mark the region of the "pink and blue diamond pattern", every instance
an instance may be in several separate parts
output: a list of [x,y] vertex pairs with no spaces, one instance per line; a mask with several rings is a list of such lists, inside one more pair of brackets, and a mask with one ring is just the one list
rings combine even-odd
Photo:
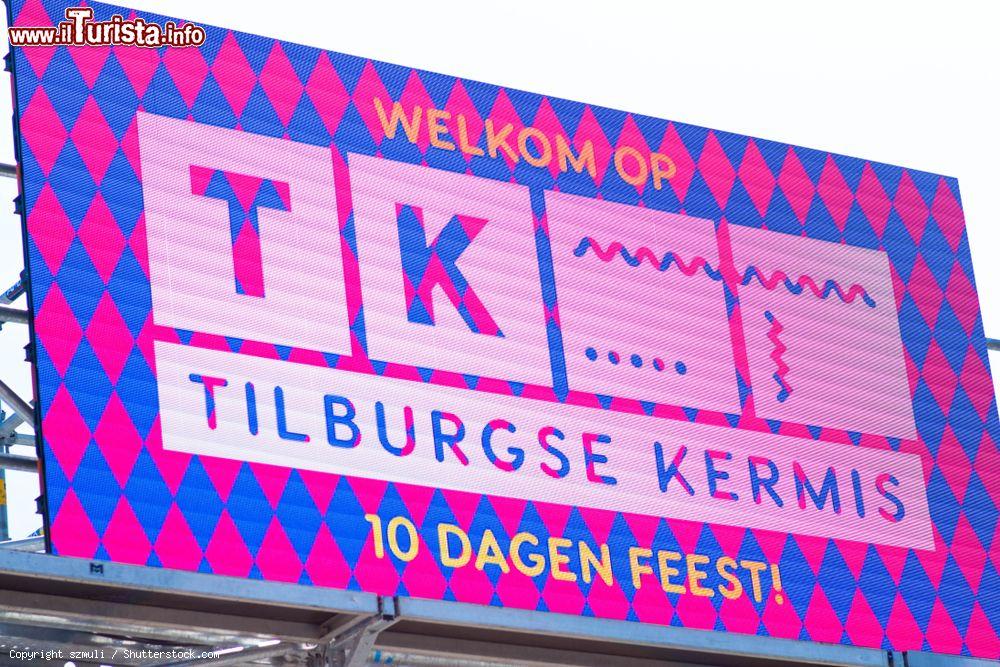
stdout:
[[[20,206],[26,224],[44,448],[48,533],[57,554],[314,585],[861,646],[1000,657],[1000,431],[957,182],[950,178],[517,91],[210,27],[206,44],[197,50],[106,47],[16,49],[14,57],[22,191]],[[348,150],[531,186],[539,236],[545,239],[543,190],[551,189],[885,251],[890,260],[919,437],[911,441],[675,407],[615,401],[615,410],[654,410],[657,416],[919,454],[923,460],[934,528],[935,550],[915,550],[514,500],[166,452],[160,444],[153,339],[510,394],[539,390],[367,359],[356,262],[346,262],[354,350],[343,357],[153,326],[136,122],[138,110],[330,148],[342,177]],[[620,588],[443,566],[426,548],[410,563],[375,556],[364,514],[405,515],[427,533],[442,520],[457,523],[475,539],[490,528],[505,548],[518,530],[612,544],[631,544],[780,563],[786,603],[767,590],[762,601],[668,594],[655,585],[633,590],[628,572],[616,573]],[[599,168],[597,177],[433,148],[426,140],[384,139],[370,102],[374,97],[462,112],[476,135],[485,118],[593,139]],[[194,188],[231,203],[235,257],[259,251],[252,205],[238,191],[253,189],[259,205],[282,207],[281,183],[240,183],[241,174],[192,172]],[[626,144],[664,152],[675,159],[678,173],[661,190],[635,188],[607,166],[615,147]],[[12,25],[42,26],[62,19],[65,1],[12,0]],[[354,253],[350,193],[339,193],[341,224],[347,247]],[[612,407],[598,397],[580,397],[557,387],[541,398]],[[261,277],[237,270],[239,290],[258,295]],[[551,333],[558,335],[558,310],[551,291],[545,293]],[[130,11],[96,4],[96,19]],[[737,362],[747,401],[746,364]]]

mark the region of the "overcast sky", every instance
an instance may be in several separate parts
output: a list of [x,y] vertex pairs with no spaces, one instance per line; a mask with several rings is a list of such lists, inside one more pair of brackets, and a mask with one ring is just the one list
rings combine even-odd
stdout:
[[[944,3],[907,0],[816,2],[775,1],[741,2],[617,0],[612,2],[512,0],[502,3],[476,3],[465,0],[327,2],[318,10],[315,1],[129,0],[135,8],[487,82],[950,175],[959,179],[987,335],[1000,338],[1000,263],[995,256],[1000,240],[1000,38],[1000,4],[990,0]],[[21,348],[27,342],[24,329],[9,325],[0,334],[0,377],[28,395],[31,384]],[[41,524],[33,513],[37,482],[26,473],[9,473],[13,535],[24,536]],[[21,267],[20,226],[7,204],[0,218],[0,290],[15,281]],[[13,162],[10,132],[0,132],[0,160]],[[0,200],[9,202],[16,193],[12,180],[1,180]],[[0,94],[0,118],[10,118],[10,98]],[[991,353],[992,365],[1000,367],[1000,354]]]

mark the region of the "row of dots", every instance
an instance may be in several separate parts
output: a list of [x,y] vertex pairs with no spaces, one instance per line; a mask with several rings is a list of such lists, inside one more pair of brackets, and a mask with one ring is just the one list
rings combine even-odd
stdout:
[[[617,352],[612,350],[607,353],[607,360],[613,365],[618,365],[622,360],[621,355]],[[645,362],[639,354],[631,354],[629,360],[632,366],[636,368],[642,368]],[[665,370],[665,363],[661,358],[656,357],[652,359],[651,364],[656,371],[661,372]],[[592,362],[597,361],[599,355],[596,349],[592,347],[588,347],[585,351],[586,357]],[[674,369],[678,374],[682,375],[686,374],[687,370],[686,364],[682,361],[677,361],[674,365]]]

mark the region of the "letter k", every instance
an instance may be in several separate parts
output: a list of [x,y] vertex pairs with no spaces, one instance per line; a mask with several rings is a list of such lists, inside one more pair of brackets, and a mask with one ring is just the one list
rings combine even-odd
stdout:
[[489,221],[469,216],[454,215],[433,241],[428,242],[422,209],[416,206],[396,204],[397,222],[409,321],[434,326],[433,290],[439,286],[472,332],[503,338],[503,333],[457,265],[459,258]]

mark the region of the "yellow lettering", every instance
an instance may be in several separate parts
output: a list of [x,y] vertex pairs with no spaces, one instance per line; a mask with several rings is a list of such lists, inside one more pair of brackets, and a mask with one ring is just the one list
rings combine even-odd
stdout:
[[[524,127],[518,135],[518,146],[521,154],[527,162],[533,166],[540,167],[544,167],[548,165],[552,157],[552,149],[550,141],[543,132],[533,127]],[[529,138],[533,139],[540,153],[537,157],[529,150],[527,142]]]
[[[442,523],[438,527],[438,533],[440,557],[441,563],[447,567],[462,567],[469,563],[472,555],[472,548],[468,535],[459,527],[455,525]],[[449,535],[454,535],[458,537],[461,548],[461,553],[456,557],[451,554]]]
[[646,548],[634,546],[629,548],[629,560],[633,586],[637,590],[641,588],[641,576],[645,574],[653,574],[652,567],[644,563],[640,563],[640,559],[649,559],[652,555],[652,551]]
[[596,178],[597,170],[595,152],[593,142],[589,139],[585,141],[578,155],[574,155],[571,147],[564,136],[556,135],[555,140],[557,157],[561,172],[567,172],[570,165],[577,173],[581,173],[585,167],[592,178]]
[[741,567],[750,571],[753,597],[755,602],[760,602],[762,599],[762,591],[760,577],[760,573],[767,568],[766,563],[757,561],[747,560],[740,560]]
[[671,582],[672,577],[680,575],[680,570],[668,564],[670,562],[676,562],[682,559],[681,554],[675,551],[662,550],[658,552],[658,564],[662,588],[667,593],[683,594],[687,592],[686,588],[682,585]]
[[714,591],[703,586],[700,582],[707,578],[708,573],[698,569],[698,566],[708,563],[710,559],[707,555],[693,554],[686,555],[687,576],[688,584],[691,593],[697,596],[710,597],[714,596]]
[[484,570],[485,565],[498,565],[503,573],[508,573],[510,570],[508,563],[504,557],[497,540],[493,533],[490,529],[486,529],[482,538],[475,563],[476,570]]
[[467,122],[464,115],[460,114],[456,116],[458,127],[458,144],[461,151],[467,154],[479,156],[485,155],[483,149],[477,146],[471,145],[469,139]]
[[718,590],[726,598],[731,600],[740,597],[743,591],[743,587],[741,581],[735,574],[737,564],[735,560],[727,556],[723,556],[717,560],[716,565],[717,570],[720,576],[728,582],[729,586],[718,585]]
[[510,159],[516,163],[519,159],[519,155],[507,142],[507,138],[513,130],[513,125],[509,124],[505,125],[498,134],[495,130],[492,119],[486,119],[485,126],[487,141],[487,149],[490,157],[496,158],[498,155],[498,150],[503,150]]
[[430,144],[435,147],[447,150],[455,150],[455,144],[450,141],[441,138],[441,134],[447,134],[448,129],[444,121],[451,117],[450,112],[434,108],[427,110],[427,120]]
[[607,544],[600,544],[600,560],[587,543],[580,541],[579,548],[583,581],[590,584],[593,578],[592,570],[596,571],[603,581],[609,586],[613,585],[611,560],[609,548]]
[[[616,169],[623,180],[628,183],[634,186],[638,186],[642,185],[646,182],[648,175],[648,167],[645,160],[640,152],[635,148],[628,146],[622,146],[615,150],[614,157],[614,162]],[[632,158],[637,168],[636,173],[629,173],[625,167],[625,160],[626,156]]]
[[380,98],[373,98],[374,105],[385,135],[389,139],[393,139],[400,124],[402,124],[404,132],[411,143],[416,143],[418,139],[420,122],[422,114],[422,107],[414,106],[412,116],[408,119],[405,114],[401,103],[393,101],[391,117],[387,118],[385,109]]
[[380,517],[376,514],[365,514],[364,519],[371,524],[372,528],[373,545],[375,556],[380,559],[384,557],[385,553],[382,532],[382,523]]
[[561,553],[558,549],[568,547],[572,545],[571,539],[551,537],[548,539],[550,570],[551,574],[554,579],[562,581],[577,581],[577,575],[570,571],[563,569],[563,566],[568,563],[570,559],[568,555]]
[[[405,562],[410,562],[416,557],[419,547],[417,531],[413,523],[403,516],[397,516],[389,521],[387,528],[389,546],[394,555]],[[401,526],[408,532],[408,547],[406,551],[402,551],[398,538],[398,531]]]
[[676,173],[676,164],[669,156],[661,153],[653,152],[650,156],[651,170],[653,186],[657,190],[661,189],[663,180],[668,180],[674,177]]
[[528,560],[533,564],[529,566],[523,561],[520,551],[521,544],[527,543],[533,546],[538,546],[538,540],[533,534],[522,532],[517,534],[511,539],[510,548],[510,554],[512,563],[517,570],[526,576],[533,577],[537,576],[543,572],[545,564],[545,559],[541,554],[535,553],[528,554]]

